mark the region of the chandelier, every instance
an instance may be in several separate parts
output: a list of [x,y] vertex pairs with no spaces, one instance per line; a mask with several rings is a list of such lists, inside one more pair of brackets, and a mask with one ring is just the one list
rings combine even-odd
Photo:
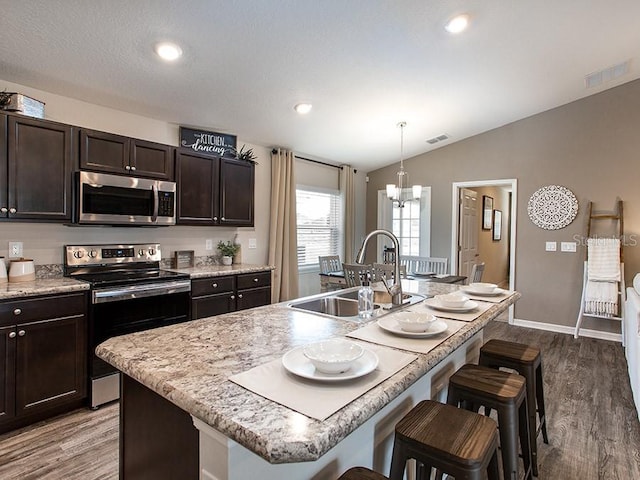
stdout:
[[406,201],[415,200],[421,198],[421,191],[422,187],[419,185],[413,185],[410,190],[407,184],[407,174],[404,169],[403,162],[403,135],[406,122],[401,122],[396,126],[400,127],[401,134],[400,149],[400,169],[397,173],[398,178],[397,185],[391,184],[387,184],[386,187],[387,197],[400,208],[404,207]]

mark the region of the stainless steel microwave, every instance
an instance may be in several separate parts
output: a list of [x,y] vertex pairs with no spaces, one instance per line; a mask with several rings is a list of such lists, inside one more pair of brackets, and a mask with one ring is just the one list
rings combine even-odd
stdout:
[[176,183],[172,182],[82,171],[77,175],[76,192],[76,210],[75,221],[80,224],[123,225],[174,225],[176,221]]

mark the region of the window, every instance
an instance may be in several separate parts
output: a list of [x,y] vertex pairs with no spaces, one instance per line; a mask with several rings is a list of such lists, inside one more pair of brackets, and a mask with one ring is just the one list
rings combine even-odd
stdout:
[[296,191],[297,227],[298,261],[298,267],[318,265],[318,256],[331,255],[341,255],[342,245],[342,230],[341,199],[339,191],[309,187],[298,186]]
[[420,256],[420,200],[411,200],[406,202],[404,207],[400,208],[394,205],[392,209],[392,232],[398,238],[402,255]]

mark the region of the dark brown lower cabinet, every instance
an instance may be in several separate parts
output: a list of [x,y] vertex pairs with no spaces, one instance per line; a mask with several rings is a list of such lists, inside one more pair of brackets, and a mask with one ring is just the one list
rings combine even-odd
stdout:
[[120,479],[150,480],[177,479],[199,479],[199,439],[198,430],[194,427],[191,416],[183,410],[125,374],[121,376],[120,421]]
[[0,368],[3,390],[0,401],[0,432],[8,431],[81,406],[86,398],[87,384],[86,368],[87,360],[87,295],[82,293],[38,298],[0,303]]

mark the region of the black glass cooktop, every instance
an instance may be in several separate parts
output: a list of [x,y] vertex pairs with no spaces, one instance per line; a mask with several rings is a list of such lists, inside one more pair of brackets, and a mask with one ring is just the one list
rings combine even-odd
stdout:
[[153,269],[151,270],[141,270],[120,270],[96,272],[90,272],[73,275],[74,279],[85,281],[90,283],[94,287],[119,286],[140,283],[148,283],[190,278],[188,274],[164,270]]

